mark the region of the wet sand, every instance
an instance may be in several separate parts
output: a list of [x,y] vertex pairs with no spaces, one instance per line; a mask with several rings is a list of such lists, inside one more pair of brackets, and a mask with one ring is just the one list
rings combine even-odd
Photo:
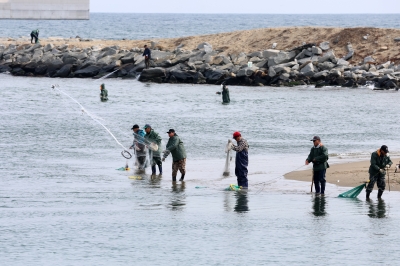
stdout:
[[[354,187],[363,183],[369,180],[369,176],[368,171],[370,164],[369,159],[368,161],[354,162],[345,163],[341,164],[330,165],[330,168],[327,170],[326,179],[328,183],[335,184],[339,186],[350,187]],[[391,158],[393,162],[392,166],[389,170],[390,186],[392,191],[400,191],[400,173],[399,169],[395,174],[396,164],[399,164],[400,158]],[[289,172],[283,176],[287,179],[309,182],[311,186],[312,174],[311,168],[308,170]],[[388,181],[388,177],[386,175],[386,182]],[[385,188],[388,190],[388,183]],[[375,187],[376,190],[376,184]]]

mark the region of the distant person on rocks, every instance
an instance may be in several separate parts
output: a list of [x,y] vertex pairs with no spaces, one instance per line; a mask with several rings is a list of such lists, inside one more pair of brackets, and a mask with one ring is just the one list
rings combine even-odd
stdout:
[[230,103],[229,89],[228,88],[224,82],[222,88],[223,89],[222,92],[222,97],[223,103],[228,104],[226,103]]
[[393,164],[389,156],[389,151],[387,145],[382,145],[381,148],[371,154],[371,157],[369,171],[370,178],[366,190],[366,199],[369,199],[370,194],[374,187],[375,183],[377,183],[378,189],[378,198],[381,198],[383,193],[385,189],[385,177],[386,173],[385,168],[389,168]]
[[319,136],[314,136],[311,141],[313,141],[313,145],[307,158],[304,164],[309,165],[312,161],[313,165],[313,180],[316,194],[325,194],[326,174],[326,169],[329,168],[328,160],[329,158],[328,153],[328,149],[322,144]]
[[38,43],[39,39],[39,30],[37,29],[35,30],[33,30],[30,35],[31,37],[31,44],[33,40],[34,39],[35,39],[35,43]]
[[101,101],[107,101],[108,99],[108,92],[105,88],[104,82],[102,85],[101,83],[100,90],[101,90],[100,97]]
[[150,157],[151,163],[152,175],[156,175],[156,165],[158,165],[159,170],[159,174],[162,175],[162,170],[161,149],[161,143],[162,139],[159,135],[159,134],[155,132],[149,124],[144,125],[144,129],[146,133],[145,138],[148,142],[153,143],[157,145],[157,150],[153,150],[150,146],[151,151],[151,155]]
[[166,161],[165,160],[170,153],[172,154],[173,163],[172,164],[172,181],[176,183],[176,178],[178,170],[181,172],[181,177],[179,181],[184,181],[184,179],[186,172],[186,152],[182,141],[177,134],[176,134],[174,129],[170,129],[167,133],[169,137],[169,140],[166,146],[166,150],[164,152],[162,161]]
[[147,151],[146,146],[144,142],[145,132],[142,130],[140,128],[136,123],[131,129],[133,130],[134,136],[134,140],[132,145],[129,149],[134,149],[136,157],[138,168],[143,171],[146,167],[146,161]]
[[148,69],[150,65],[151,53],[150,49],[146,46],[148,45],[144,45],[145,50],[144,51],[143,56],[145,56],[145,68]]
[[235,174],[237,177],[238,186],[243,187],[241,188],[247,189],[248,187],[248,178],[247,180],[248,171],[247,166],[248,168],[248,152],[249,146],[246,139],[242,138],[242,137],[240,132],[234,132],[233,135],[233,139],[235,139],[237,143],[237,147],[231,143],[231,149],[235,151],[236,151],[235,170]]

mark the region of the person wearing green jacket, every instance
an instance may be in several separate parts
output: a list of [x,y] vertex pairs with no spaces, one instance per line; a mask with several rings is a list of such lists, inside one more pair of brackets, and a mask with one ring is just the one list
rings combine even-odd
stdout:
[[163,157],[162,161],[164,161],[171,152],[173,160],[172,169],[172,181],[176,183],[176,178],[178,170],[181,172],[181,177],[179,181],[183,181],[186,173],[186,152],[182,141],[177,134],[176,134],[174,129],[171,129],[167,132],[169,136],[169,140],[166,146],[166,150],[163,153]]
[[39,30],[37,29],[35,30],[33,30],[30,35],[31,37],[31,44],[33,40],[34,39],[35,39],[35,43],[38,43],[39,39]]
[[229,89],[227,88],[225,82],[222,87],[223,91],[222,89],[222,99],[224,104],[230,103]]
[[100,90],[101,90],[100,97],[101,101],[107,101],[108,99],[108,92],[105,88],[104,82],[102,85],[101,83]]
[[328,153],[328,149],[322,144],[319,136],[314,136],[312,140],[314,144],[305,162],[306,165],[313,162],[313,179],[315,187],[316,194],[325,194],[326,174],[326,169],[329,168],[328,160],[329,158]]
[[378,198],[381,198],[383,193],[385,189],[385,177],[386,173],[385,168],[389,168],[393,164],[388,154],[389,152],[387,145],[382,145],[381,148],[371,154],[371,157],[369,171],[370,179],[366,189],[366,199],[369,199],[370,194],[372,191],[375,184],[377,182],[378,190]]
[[162,139],[159,135],[159,134],[155,132],[149,124],[146,124],[144,127],[146,134],[144,139],[153,144],[156,144],[155,150],[154,150],[150,147],[151,154],[150,155],[152,174],[152,175],[156,175],[156,165],[158,165],[159,170],[159,174],[162,175],[162,170],[161,149],[161,143]]

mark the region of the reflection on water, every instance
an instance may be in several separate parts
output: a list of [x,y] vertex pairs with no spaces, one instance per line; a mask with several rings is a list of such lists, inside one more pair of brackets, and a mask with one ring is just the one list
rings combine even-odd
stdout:
[[325,216],[326,214],[325,208],[326,206],[326,201],[325,196],[321,195],[320,195],[313,197],[313,214],[318,217],[319,216]]
[[236,204],[234,210],[236,212],[245,212],[249,211],[248,202],[248,198],[247,191],[237,191],[235,197],[236,195]]
[[383,199],[378,199],[376,205],[371,199],[367,199],[367,202],[369,206],[369,209],[368,216],[372,218],[386,218],[386,207],[385,203]]
[[172,182],[171,193],[171,201],[170,205],[172,210],[182,210],[186,204],[185,183],[184,181],[180,183],[174,182]]

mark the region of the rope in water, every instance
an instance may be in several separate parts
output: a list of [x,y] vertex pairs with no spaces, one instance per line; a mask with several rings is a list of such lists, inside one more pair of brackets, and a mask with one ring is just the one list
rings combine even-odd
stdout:
[[[254,184],[254,186],[263,185],[261,188],[254,193],[256,195],[261,193],[264,189],[266,185],[269,185],[275,182],[282,177],[283,177],[283,175],[279,175],[279,176],[273,178],[267,181],[262,182]],[[289,172],[293,172],[298,170],[302,168],[303,167],[305,166],[303,165]],[[238,191],[241,193],[242,193],[239,189]]]
[[52,85],[52,87],[53,89],[58,91],[72,100],[76,103],[81,107],[83,113],[85,113],[92,119],[100,125],[111,135],[118,145],[122,147],[123,148],[123,152],[122,150],[121,154],[124,158],[128,159],[132,158],[132,154],[122,145],[114,135],[104,124],[100,122],[98,118],[92,114],[82,105],[75,99],[71,96],[65,92],[63,90],[59,89],[59,85],[55,84],[56,85]]

